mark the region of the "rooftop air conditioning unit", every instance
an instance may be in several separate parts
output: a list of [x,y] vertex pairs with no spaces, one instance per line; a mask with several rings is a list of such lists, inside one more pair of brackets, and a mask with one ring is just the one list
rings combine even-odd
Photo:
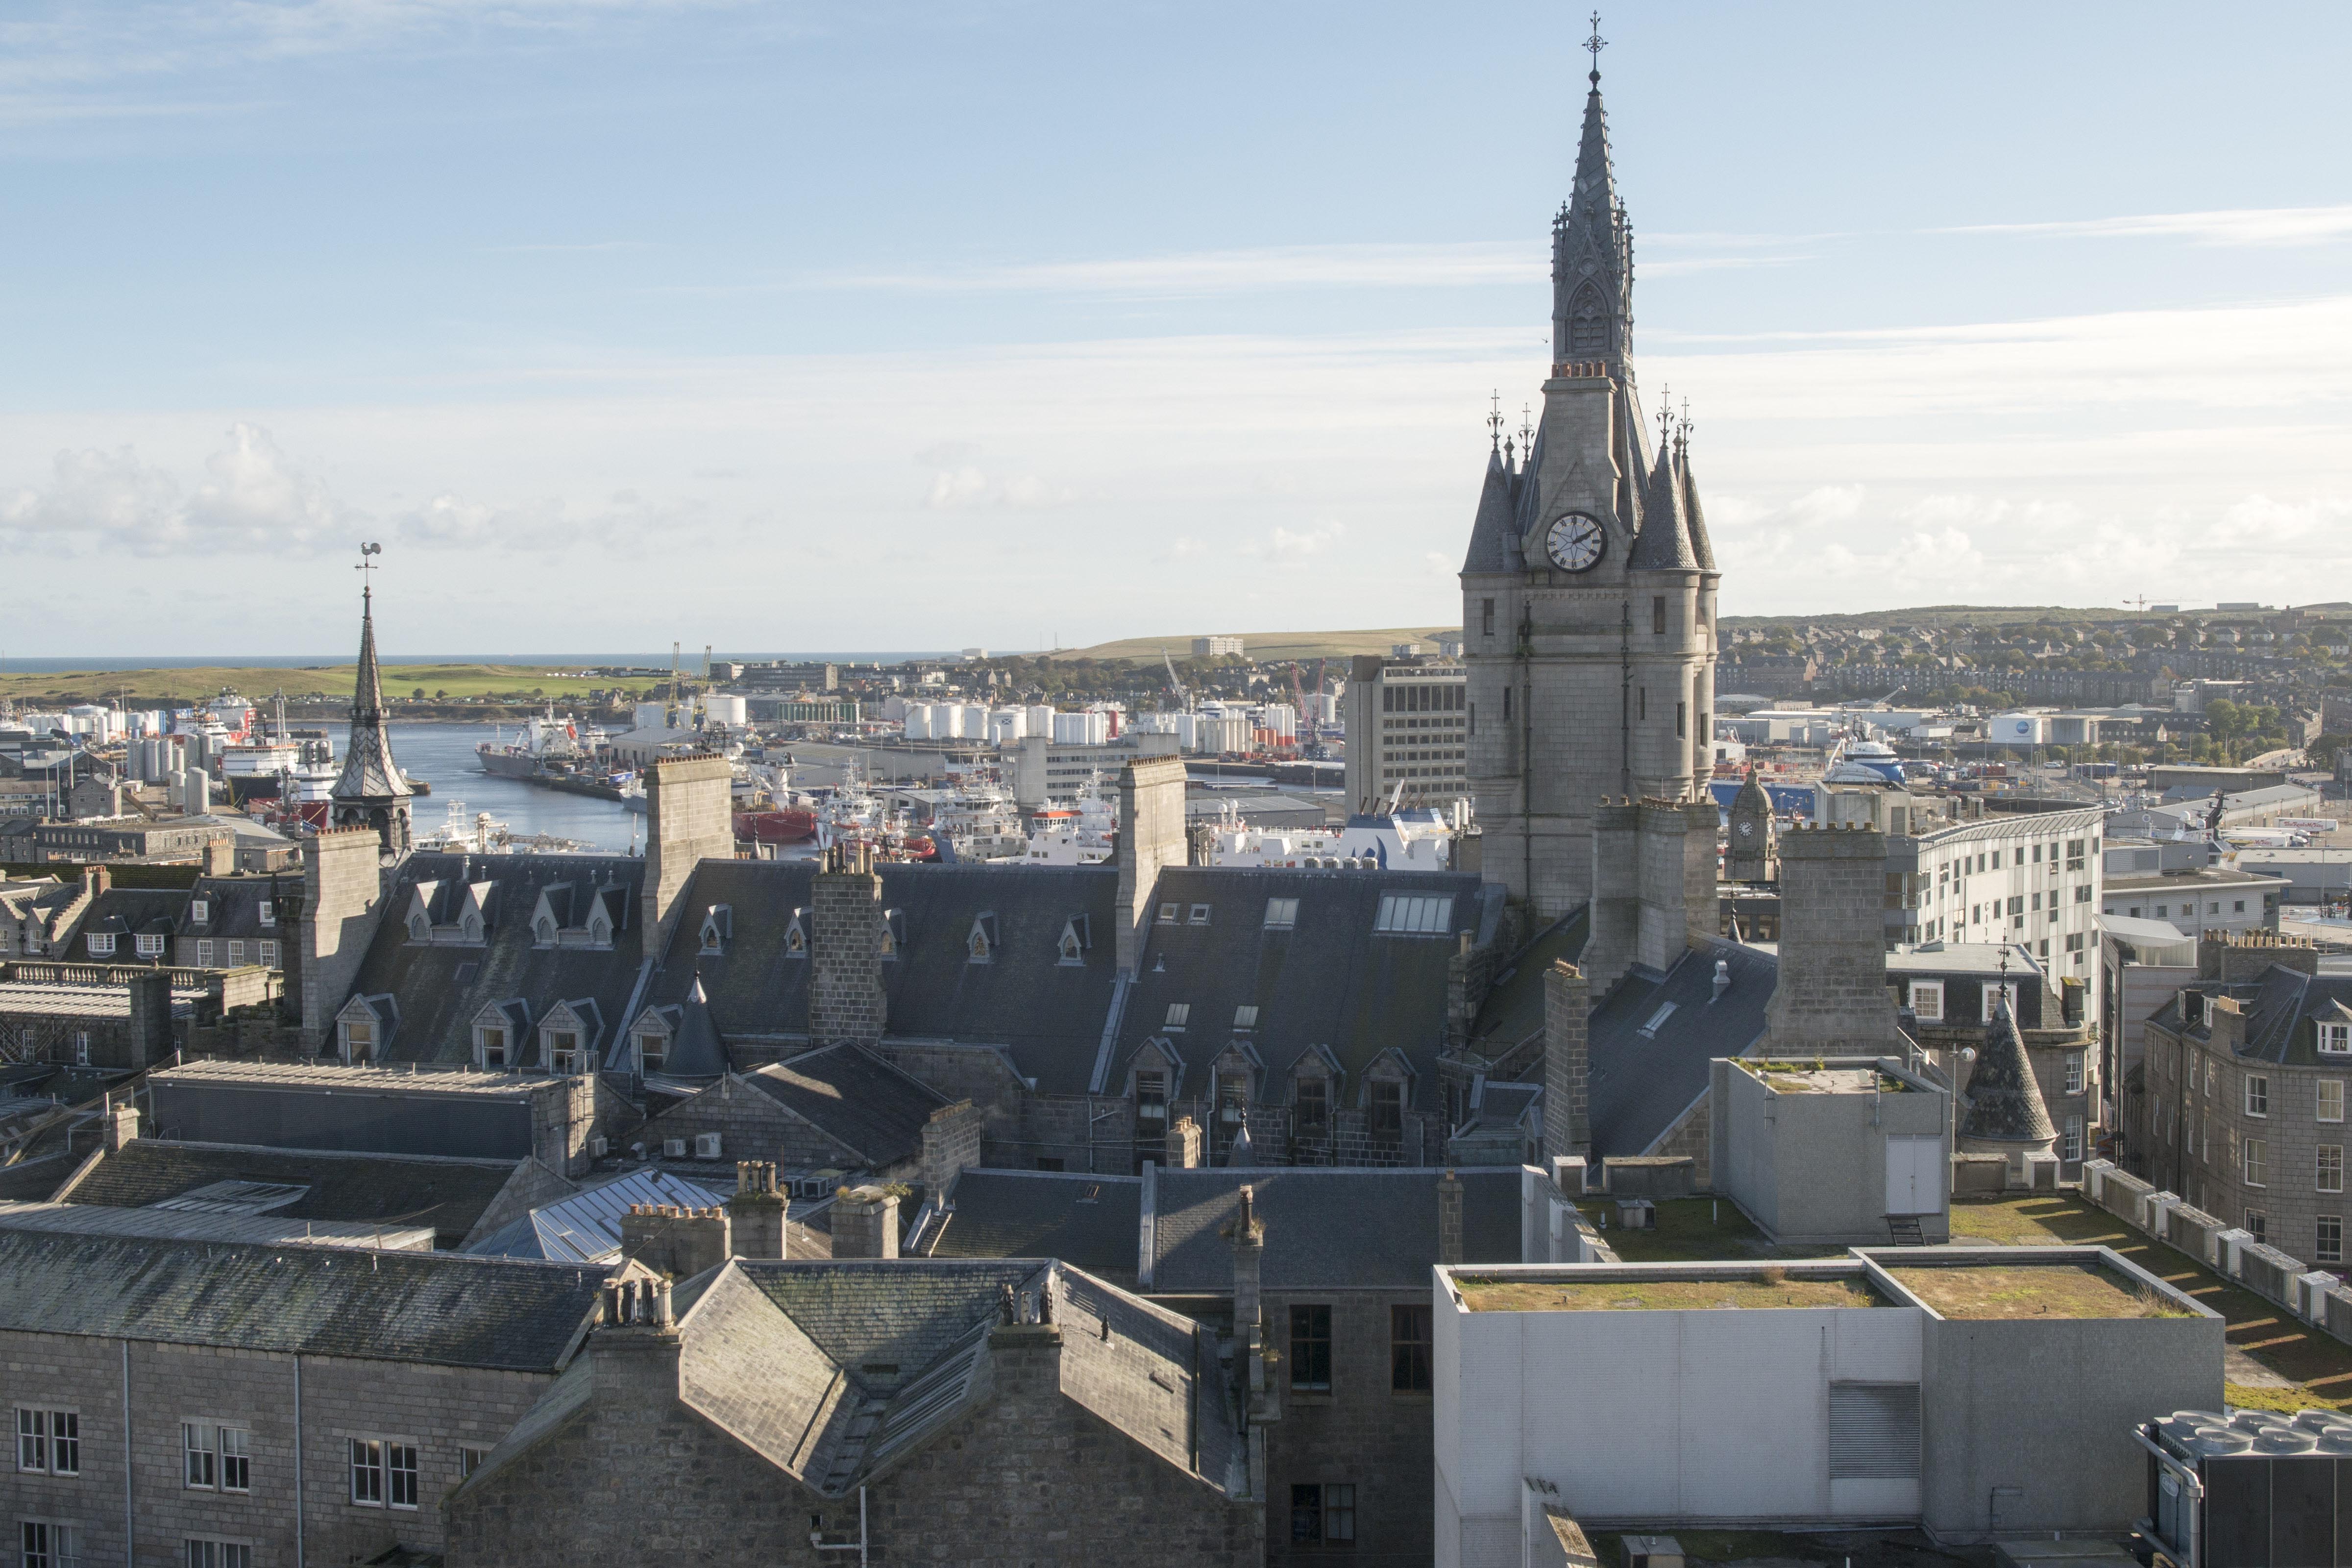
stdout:
[[698,1133],[694,1138],[695,1156],[698,1160],[718,1160],[721,1154],[721,1134],[715,1132]]
[[665,1139],[662,1145],[663,1157],[668,1159],[684,1159],[687,1152],[687,1141],[682,1138]]
[[587,1146],[590,1158],[600,1159],[606,1157],[609,1147],[608,1140],[600,1134],[590,1138]]

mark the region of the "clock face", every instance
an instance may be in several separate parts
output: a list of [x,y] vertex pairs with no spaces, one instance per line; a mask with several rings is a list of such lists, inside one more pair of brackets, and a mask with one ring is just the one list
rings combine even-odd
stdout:
[[1553,521],[1546,534],[1546,550],[1553,563],[1566,571],[1581,573],[1598,564],[1605,549],[1606,534],[1600,522],[1588,515],[1572,511]]
[[1743,822],[1738,825],[1738,831],[1739,836],[1744,838],[1753,836],[1753,824],[1749,822]]

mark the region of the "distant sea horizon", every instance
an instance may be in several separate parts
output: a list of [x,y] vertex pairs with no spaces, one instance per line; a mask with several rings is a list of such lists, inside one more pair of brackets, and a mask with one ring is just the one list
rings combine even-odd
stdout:
[[[341,655],[85,657],[41,658],[0,655],[0,675],[160,668],[334,668],[353,664],[355,654]],[[451,664],[541,665],[551,668],[617,667],[667,669],[672,657],[667,653],[620,654],[466,654],[384,652],[381,657],[385,665]],[[731,653],[713,658],[729,661],[772,661],[895,664],[912,660],[958,658],[961,650],[831,650]],[[682,668],[698,670],[699,658],[681,660]],[[1023,651],[991,649],[992,654]]]

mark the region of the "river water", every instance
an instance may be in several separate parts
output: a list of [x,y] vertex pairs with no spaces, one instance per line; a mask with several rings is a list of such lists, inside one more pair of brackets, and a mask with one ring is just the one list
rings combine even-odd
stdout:
[[[452,800],[460,801],[468,826],[475,813],[485,811],[508,825],[517,838],[541,833],[575,840],[601,851],[621,853],[642,842],[645,818],[619,804],[549,789],[516,779],[482,773],[475,747],[499,736],[512,740],[516,728],[479,724],[394,722],[388,727],[395,760],[404,773],[431,785],[432,793],[415,801],[414,822],[419,833],[441,827]],[[346,754],[348,725],[328,725],[339,760]]]

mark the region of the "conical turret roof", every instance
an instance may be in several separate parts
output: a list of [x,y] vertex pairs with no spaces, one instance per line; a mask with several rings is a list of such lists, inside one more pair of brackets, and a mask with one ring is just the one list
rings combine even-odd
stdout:
[[2005,995],[1999,1005],[1966,1089],[1969,1105],[1958,1131],[1962,1140],[2049,1144],[2056,1135]]
[[1664,443],[1643,494],[1641,528],[1627,563],[1631,569],[1696,569],[1699,563],[1694,553],[1684,514],[1684,486],[1672,443]]
[[682,1006],[678,1027],[662,1068],[664,1077],[688,1079],[717,1079],[728,1070],[728,1060],[723,1045],[710,1018],[705,989],[698,973],[694,978]]
[[1464,568],[1465,572],[1491,572],[1509,569],[1517,563],[1510,559],[1507,542],[1521,531],[1515,515],[1517,510],[1516,478],[1504,459],[1498,446],[1489,458],[1474,521],[1473,534]]
[[1682,481],[1682,495],[1691,550],[1699,568],[1709,573],[1717,569],[1703,515],[1697,489],[1688,459],[1686,441],[1677,441],[1678,462]]

